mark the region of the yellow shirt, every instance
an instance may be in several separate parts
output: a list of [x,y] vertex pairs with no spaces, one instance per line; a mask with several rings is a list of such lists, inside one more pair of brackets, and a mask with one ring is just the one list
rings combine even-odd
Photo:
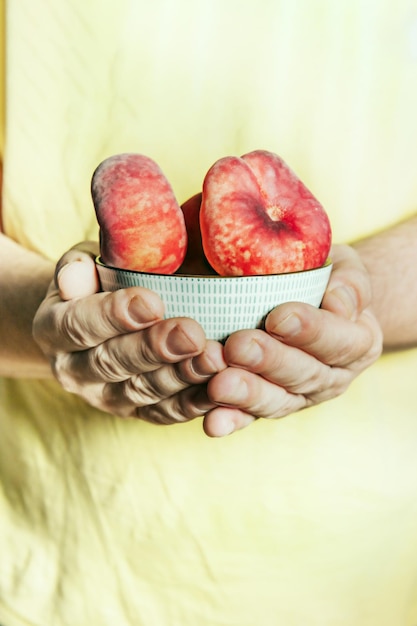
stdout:
[[5,31],[4,26],[4,11],[3,0],[1,0],[0,5],[0,33],[2,33],[2,38],[0,41],[0,161],[1,161],[3,152],[4,138],[4,75],[5,53],[5,44],[4,35]]
[[[416,350],[382,360],[362,375],[341,398],[281,420],[260,422],[228,438],[214,441],[203,436],[200,419],[185,425],[161,427],[105,415],[62,391],[55,382],[4,380],[0,381],[0,624],[10,626],[417,626],[417,403],[415,394]],[[5,231],[19,242],[54,259],[79,240],[98,236],[89,190],[91,172],[109,154],[130,150],[154,157],[170,179],[180,202],[199,190],[204,173],[217,158],[258,148],[270,149],[284,157],[328,209],[336,241],[345,241],[371,232],[415,211],[417,196],[417,5],[415,1],[347,0],[209,0],[98,1],[9,0],[7,14],[7,114],[3,219]]]

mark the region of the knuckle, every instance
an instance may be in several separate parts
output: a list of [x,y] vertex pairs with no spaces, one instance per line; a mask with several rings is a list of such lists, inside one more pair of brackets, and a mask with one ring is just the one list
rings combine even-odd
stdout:
[[128,308],[129,298],[125,290],[116,290],[118,291],[106,293],[103,298],[104,321],[111,331],[115,331],[116,333],[129,331],[130,330],[134,330],[136,327],[129,323],[126,312]]
[[32,325],[32,334],[33,338],[38,345],[42,347],[44,343],[43,330],[43,325],[41,322],[40,308],[38,310],[34,317]]
[[349,370],[337,367],[329,367],[327,375],[324,379],[323,378],[314,390],[306,395],[308,402],[308,406],[312,406],[325,401],[328,401],[342,395],[348,388],[354,378],[354,374]]
[[51,361],[51,366],[54,376],[64,390],[70,393],[78,393],[79,387],[78,381],[71,375],[69,366],[70,356],[66,353],[58,353]]
[[329,389],[330,393],[327,399],[332,399],[340,396],[344,394],[349,387],[352,382],[354,378],[350,372],[346,370],[340,370],[333,385]]
[[328,370],[331,370],[330,366],[326,366],[317,362],[311,361],[308,369],[305,367],[299,369],[296,375],[293,376],[291,380],[284,385],[285,389],[292,394],[297,394],[301,395],[315,392],[319,392],[327,387],[328,383]]
[[383,334],[379,324],[376,318],[370,310],[366,308],[363,312],[361,317],[364,323],[367,333],[365,346],[361,356],[354,363],[355,367],[361,371],[376,362],[383,352]]
[[286,393],[279,401],[264,407],[264,410],[251,410],[252,415],[256,418],[273,419],[278,419],[285,417],[305,408],[307,405],[307,396],[300,393]]
[[155,404],[160,398],[150,382],[149,377],[139,375],[135,375],[123,383],[123,392],[126,399],[138,407],[142,407]]
[[89,369],[95,377],[101,378],[109,382],[118,382],[127,378],[126,372],[122,373],[120,363],[114,351],[110,351],[106,343],[100,344],[93,349],[86,351]]
[[354,347],[350,342],[343,345],[339,345],[337,351],[334,352],[330,360],[331,364],[336,366],[340,364],[341,365],[346,365],[352,362],[355,358]]
[[65,340],[70,343],[75,344],[81,348],[90,348],[87,335],[85,331],[85,325],[83,322],[83,317],[76,313],[76,301],[69,301],[66,305],[65,309],[59,324],[61,334]]
[[369,352],[372,359],[375,360],[381,356],[383,349],[383,341],[384,339],[382,330],[374,314],[367,310],[363,313],[371,320],[371,343]]
[[175,420],[178,423],[182,423],[199,416],[203,415],[206,411],[203,407],[204,402],[198,400],[194,393],[191,398],[187,392],[183,394],[179,393],[175,398],[174,404]]
[[349,283],[355,291],[358,298],[358,310],[362,311],[370,304],[372,296],[372,290],[370,278],[368,273],[364,266],[353,269],[349,278]]
[[207,391],[207,384],[200,384],[189,388],[178,396],[179,412],[182,417],[181,421],[185,421],[199,417],[204,415],[215,406],[209,398]]
[[161,408],[159,404],[157,405],[151,405],[144,407],[136,407],[133,412],[133,416],[147,422],[157,425],[169,425],[175,422],[171,415]]
[[45,354],[49,354],[53,352],[50,339],[50,329],[55,327],[55,323],[54,316],[49,309],[49,312],[42,303],[34,316],[32,324],[32,336],[37,345],[38,345]]
[[324,392],[332,383],[331,379],[333,371],[331,367],[327,367],[323,373],[322,367],[317,367],[309,373],[308,382],[310,388],[314,390],[315,393],[320,394]]

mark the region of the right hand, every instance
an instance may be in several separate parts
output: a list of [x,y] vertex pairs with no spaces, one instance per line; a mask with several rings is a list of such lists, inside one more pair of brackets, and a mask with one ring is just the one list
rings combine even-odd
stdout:
[[219,406],[205,414],[203,428],[209,436],[222,436],[245,427],[259,418],[276,419],[336,397],[344,392],[356,377],[375,362],[381,354],[383,337],[379,322],[372,308],[372,294],[370,277],[357,251],[347,245],[335,245],[332,250],[333,270],[320,308],[298,302],[287,302],[278,306],[270,312],[265,321],[265,330],[241,330],[232,334],[225,343],[224,354],[229,367],[218,374],[208,383],[208,396]]
[[134,417],[158,424],[169,424],[186,421],[202,415],[215,406],[207,397],[206,384],[212,376],[226,367],[221,343],[207,340],[200,325],[192,319],[185,318],[163,319],[164,307],[158,295],[144,288],[134,287],[112,292],[100,292],[94,259],[98,245],[86,242],[66,252],[57,264],[55,276],[35,316],[33,327],[34,338],[49,360],[55,376],[65,390],[78,395],[94,407],[122,417]]

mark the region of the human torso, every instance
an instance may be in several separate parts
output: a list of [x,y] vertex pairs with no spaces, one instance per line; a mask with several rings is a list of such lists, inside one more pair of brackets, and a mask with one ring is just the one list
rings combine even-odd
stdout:
[[[2,410],[0,452],[3,487],[0,503],[0,618],[51,625],[219,626],[227,623],[242,626],[413,626],[417,621],[417,516],[416,403],[412,396],[417,355],[410,353],[384,360],[362,376],[342,398],[278,421],[261,422],[225,440],[209,440],[202,432],[200,421],[166,428],[104,415],[61,391],[54,382],[2,381],[0,389]],[[170,1],[102,3],[98,1],[35,5],[28,0],[8,5],[9,42],[4,204],[4,228],[11,237],[53,259],[79,240],[98,237],[89,191],[91,172],[102,158],[121,151],[141,152],[155,159],[169,178],[180,203],[199,190],[205,171],[219,157],[263,147],[281,154],[324,204],[332,222],[335,241],[345,241],[378,229],[413,211],[416,204],[417,60],[410,3],[399,2],[394,17],[384,3],[302,1],[298,2]]]

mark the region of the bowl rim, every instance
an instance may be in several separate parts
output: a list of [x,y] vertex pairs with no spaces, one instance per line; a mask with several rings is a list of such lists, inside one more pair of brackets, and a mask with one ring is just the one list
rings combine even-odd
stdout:
[[264,274],[233,276],[223,276],[215,274],[197,274],[180,274],[176,273],[170,274],[163,274],[159,273],[145,272],[123,268],[119,268],[107,264],[102,261],[101,255],[97,255],[95,260],[96,265],[100,268],[107,269],[111,271],[126,274],[133,274],[151,277],[160,277],[171,278],[175,280],[190,278],[205,279],[203,280],[211,279],[215,280],[224,279],[241,279],[250,280],[262,278],[278,277],[302,274],[311,273],[323,270],[332,266],[332,261],[331,257],[328,257],[323,265],[305,270],[298,270],[294,272],[285,272],[278,274]]

